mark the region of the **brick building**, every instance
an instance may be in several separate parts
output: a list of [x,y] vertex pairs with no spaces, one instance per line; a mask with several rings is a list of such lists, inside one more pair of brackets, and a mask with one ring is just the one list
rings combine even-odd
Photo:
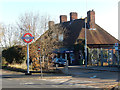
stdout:
[[[69,64],[77,64],[79,63],[81,58],[84,59],[84,49],[85,31],[85,20],[87,23],[86,22],[87,36],[87,48],[96,48],[100,49],[102,48],[113,49],[114,44],[118,42],[118,40],[114,37],[111,35],[97,24],[95,22],[95,11],[93,10],[91,10],[87,12],[87,17],[83,18],[78,18],[78,14],[75,12],[71,12],[70,15],[70,21],[67,21],[67,16],[65,15],[60,15],[60,23],[55,25],[53,21],[49,21],[49,29],[42,35],[41,36],[36,42],[38,42],[41,46],[41,52],[43,52],[43,54],[50,54],[54,53],[57,54],[58,57],[65,58],[65,53],[67,53],[69,62]],[[88,52],[89,54],[89,49]]]

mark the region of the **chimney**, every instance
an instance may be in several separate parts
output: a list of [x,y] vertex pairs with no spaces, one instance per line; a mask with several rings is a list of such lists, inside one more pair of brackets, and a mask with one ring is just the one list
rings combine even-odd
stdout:
[[94,10],[90,11],[90,9],[87,13],[87,22],[89,26],[90,29],[95,29],[95,11]]
[[50,21],[48,22],[49,28],[49,30],[50,28],[51,30],[54,25],[54,21]]
[[67,15],[60,15],[60,23],[67,22]]
[[77,13],[75,12],[71,12],[70,15],[70,21],[77,19],[79,19],[77,17]]

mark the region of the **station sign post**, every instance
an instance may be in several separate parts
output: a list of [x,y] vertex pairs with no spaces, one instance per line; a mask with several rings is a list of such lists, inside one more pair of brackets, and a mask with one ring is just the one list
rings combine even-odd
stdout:
[[119,44],[117,43],[115,43],[115,49],[117,52],[117,57],[118,55],[117,59],[117,63],[119,66]]
[[31,35],[33,34],[27,33],[25,34],[24,34],[22,38],[25,43],[27,43],[27,73],[24,74],[26,75],[31,75],[31,73],[29,71],[29,43],[35,38]]

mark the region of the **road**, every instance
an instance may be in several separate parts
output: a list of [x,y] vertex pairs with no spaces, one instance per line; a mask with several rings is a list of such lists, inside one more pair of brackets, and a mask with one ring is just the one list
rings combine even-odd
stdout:
[[71,78],[62,77],[64,78],[51,78],[53,79],[49,78],[42,78],[41,80],[40,75],[25,76],[24,73],[13,72],[4,70],[2,70],[2,88],[107,88],[111,87],[110,88],[118,84],[117,79],[118,81],[118,77],[117,72],[105,72],[100,71],[100,72],[98,71],[94,72],[91,70],[81,70],[79,71],[79,75],[70,77]]

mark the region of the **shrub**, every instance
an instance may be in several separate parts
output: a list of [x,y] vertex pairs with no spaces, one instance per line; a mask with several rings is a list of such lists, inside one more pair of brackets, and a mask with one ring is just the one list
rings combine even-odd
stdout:
[[2,51],[2,55],[6,60],[9,64],[15,63],[19,64],[23,63],[24,60],[26,60],[26,53],[25,49],[21,46],[20,45],[18,46],[14,46],[9,48]]

